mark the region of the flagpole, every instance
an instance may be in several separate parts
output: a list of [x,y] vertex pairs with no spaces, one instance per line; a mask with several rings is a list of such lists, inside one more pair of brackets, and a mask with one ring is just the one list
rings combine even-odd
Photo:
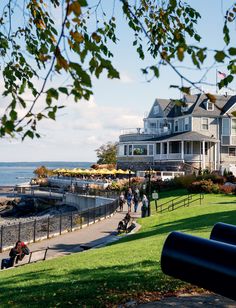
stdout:
[[218,79],[217,75],[218,73],[216,68],[216,95],[218,92]]

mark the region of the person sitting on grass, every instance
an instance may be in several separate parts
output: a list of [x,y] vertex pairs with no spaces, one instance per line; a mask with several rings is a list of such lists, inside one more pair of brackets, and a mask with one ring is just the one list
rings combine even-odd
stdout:
[[8,258],[2,259],[1,265],[1,269],[13,267],[14,265],[14,261],[17,265],[18,261],[24,260],[23,259],[25,255],[29,255],[30,251],[29,249],[24,242],[18,241],[17,241],[15,245],[10,251],[9,256],[11,258]]
[[16,260],[15,262],[17,265],[18,261],[22,261],[25,255],[29,255],[30,251],[29,249],[24,242],[20,241],[17,241],[15,247],[11,249],[13,250],[10,251],[10,257],[11,255],[11,251],[12,251],[13,256],[16,252]]

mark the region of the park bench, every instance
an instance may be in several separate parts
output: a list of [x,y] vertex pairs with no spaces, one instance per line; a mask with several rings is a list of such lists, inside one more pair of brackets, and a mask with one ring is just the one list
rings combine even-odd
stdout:
[[230,298],[236,301],[236,226],[222,223],[217,223],[213,228],[211,232],[210,239],[206,239],[175,231],[170,233],[164,244],[161,257],[161,265],[162,271],[166,274],[204,288],[219,294]]
[[47,253],[50,248],[48,247],[45,248],[31,251],[30,251],[29,255],[25,255],[25,256],[22,261],[18,261],[18,263],[16,263],[16,258],[13,265],[14,266],[9,267],[8,269],[21,266],[28,264],[33,263],[40,261],[45,261],[47,256]]

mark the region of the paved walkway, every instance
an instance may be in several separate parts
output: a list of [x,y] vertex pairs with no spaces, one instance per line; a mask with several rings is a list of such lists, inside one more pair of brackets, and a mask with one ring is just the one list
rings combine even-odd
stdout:
[[222,296],[215,294],[207,294],[195,295],[183,294],[183,295],[175,297],[167,297],[159,301],[143,304],[138,305],[139,308],[167,308],[171,307],[196,308],[202,307],[203,308],[207,307],[228,308],[235,308],[236,306],[236,302],[232,300]]
[[[108,218],[77,231],[67,233],[57,237],[30,244],[29,245],[30,250],[32,251],[49,247],[47,258],[48,259],[70,254],[82,251],[86,248],[91,248],[104,245],[108,243],[119,239],[116,229],[120,220],[122,220],[127,212],[127,206],[125,206],[123,212],[116,212],[112,217]],[[139,304],[136,302],[130,302],[121,307],[131,307],[150,308],[161,307],[159,308],[178,307],[187,307],[191,308],[196,307],[206,307],[210,306],[214,307],[231,308],[236,307],[236,302],[221,296],[212,294],[190,295],[187,294],[176,297],[167,297],[159,301],[143,304]],[[138,213],[131,212],[131,216],[134,220],[141,216],[140,209],[140,205]],[[0,253],[0,259],[8,257],[9,251]],[[39,253],[35,257],[37,259],[43,256],[43,251],[40,257]],[[23,261],[27,263],[27,257],[18,265],[23,264]]]
[[[38,242],[32,243],[28,245],[31,251],[39,250],[48,247],[50,248],[47,254],[47,259],[82,251],[85,249],[87,249],[106,244],[119,239],[121,237],[117,237],[117,227],[120,220],[122,220],[127,212],[127,205],[124,206],[124,211],[120,212],[120,210],[110,217],[106,219],[102,220],[82,229],[73,232],[69,232],[62,235]],[[140,205],[137,213],[131,212],[131,216],[134,220],[141,216]],[[43,258],[43,252],[38,252],[31,255],[36,259]],[[0,259],[8,257],[10,251],[6,251],[0,254]],[[28,263],[28,257],[25,257],[23,261],[18,264]]]

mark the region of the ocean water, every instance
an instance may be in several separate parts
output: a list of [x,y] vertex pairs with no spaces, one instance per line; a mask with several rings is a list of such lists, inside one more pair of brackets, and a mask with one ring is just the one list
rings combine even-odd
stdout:
[[27,182],[33,177],[34,177],[33,171],[38,167],[42,166],[42,165],[48,168],[49,169],[64,168],[68,169],[79,168],[88,168],[94,163],[92,162],[0,162],[0,186],[9,186]]

